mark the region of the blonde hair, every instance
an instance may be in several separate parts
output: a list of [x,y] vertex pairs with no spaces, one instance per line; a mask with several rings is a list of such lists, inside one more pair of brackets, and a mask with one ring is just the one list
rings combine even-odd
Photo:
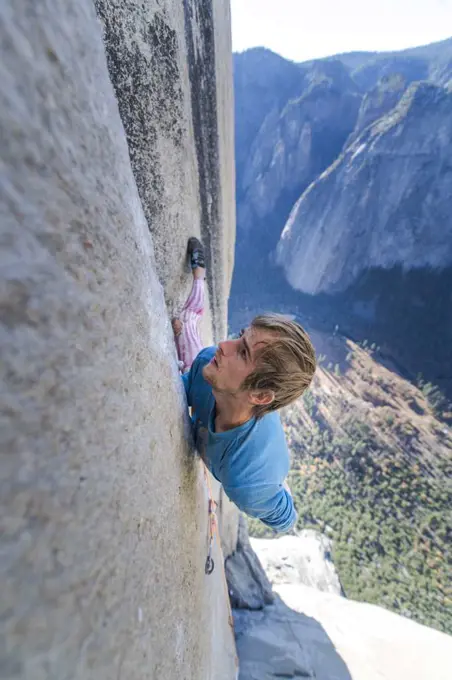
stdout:
[[277,410],[289,404],[301,396],[310,385],[316,369],[316,362],[315,351],[308,335],[301,325],[279,314],[266,314],[255,317],[251,324],[251,328],[264,330],[275,334],[275,340],[267,344],[257,352],[255,369],[244,381],[241,387],[245,390],[273,391],[275,398],[270,404],[255,406],[254,414],[258,419],[269,412]]

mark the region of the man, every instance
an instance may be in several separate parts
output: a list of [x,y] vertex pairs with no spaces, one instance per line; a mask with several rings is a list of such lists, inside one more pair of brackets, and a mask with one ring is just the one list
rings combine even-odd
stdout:
[[188,403],[191,408],[197,447],[210,471],[222,485],[227,495],[241,510],[277,531],[286,531],[294,525],[296,518],[292,497],[285,481],[289,468],[289,456],[284,433],[277,410],[297,399],[309,386],[316,368],[314,349],[307,334],[300,325],[279,315],[269,314],[256,317],[248,328],[244,329],[238,338],[220,342],[218,346],[203,349],[198,330],[198,325],[204,309],[205,262],[203,248],[198,239],[190,238],[188,248],[193,276],[193,288],[179,318],[172,320],[181,368],[188,371],[182,375]]

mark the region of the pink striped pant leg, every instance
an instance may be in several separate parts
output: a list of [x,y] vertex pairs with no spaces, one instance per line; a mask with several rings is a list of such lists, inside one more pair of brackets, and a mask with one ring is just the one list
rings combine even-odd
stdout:
[[204,348],[199,333],[199,323],[202,317],[204,310],[204,287],[205,283],[204,279],[194,279],[192,289],[179,317],[183,323],[183,327],[180,335],[176,337],[176,343],[179,360],[183,363],[183,372],[187,371],[191,366],[198,353]]

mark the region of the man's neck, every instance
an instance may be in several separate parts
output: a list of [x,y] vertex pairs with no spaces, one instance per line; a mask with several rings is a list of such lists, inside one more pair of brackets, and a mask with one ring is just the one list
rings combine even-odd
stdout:
[[250,420],[253,416],[252,408],[248,405],[238,401],[234,396],[217,393],[214,389],[213,392],[216,403],[215,428],[215,432],[224,432],[236,428]]

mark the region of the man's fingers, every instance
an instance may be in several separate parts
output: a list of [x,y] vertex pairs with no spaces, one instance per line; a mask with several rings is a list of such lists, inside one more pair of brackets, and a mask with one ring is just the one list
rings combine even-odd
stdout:
[[183,323],[178,319],[173,319],[172,322],[172,326],[174,334],[177,336],[181,334],[183,326]]

